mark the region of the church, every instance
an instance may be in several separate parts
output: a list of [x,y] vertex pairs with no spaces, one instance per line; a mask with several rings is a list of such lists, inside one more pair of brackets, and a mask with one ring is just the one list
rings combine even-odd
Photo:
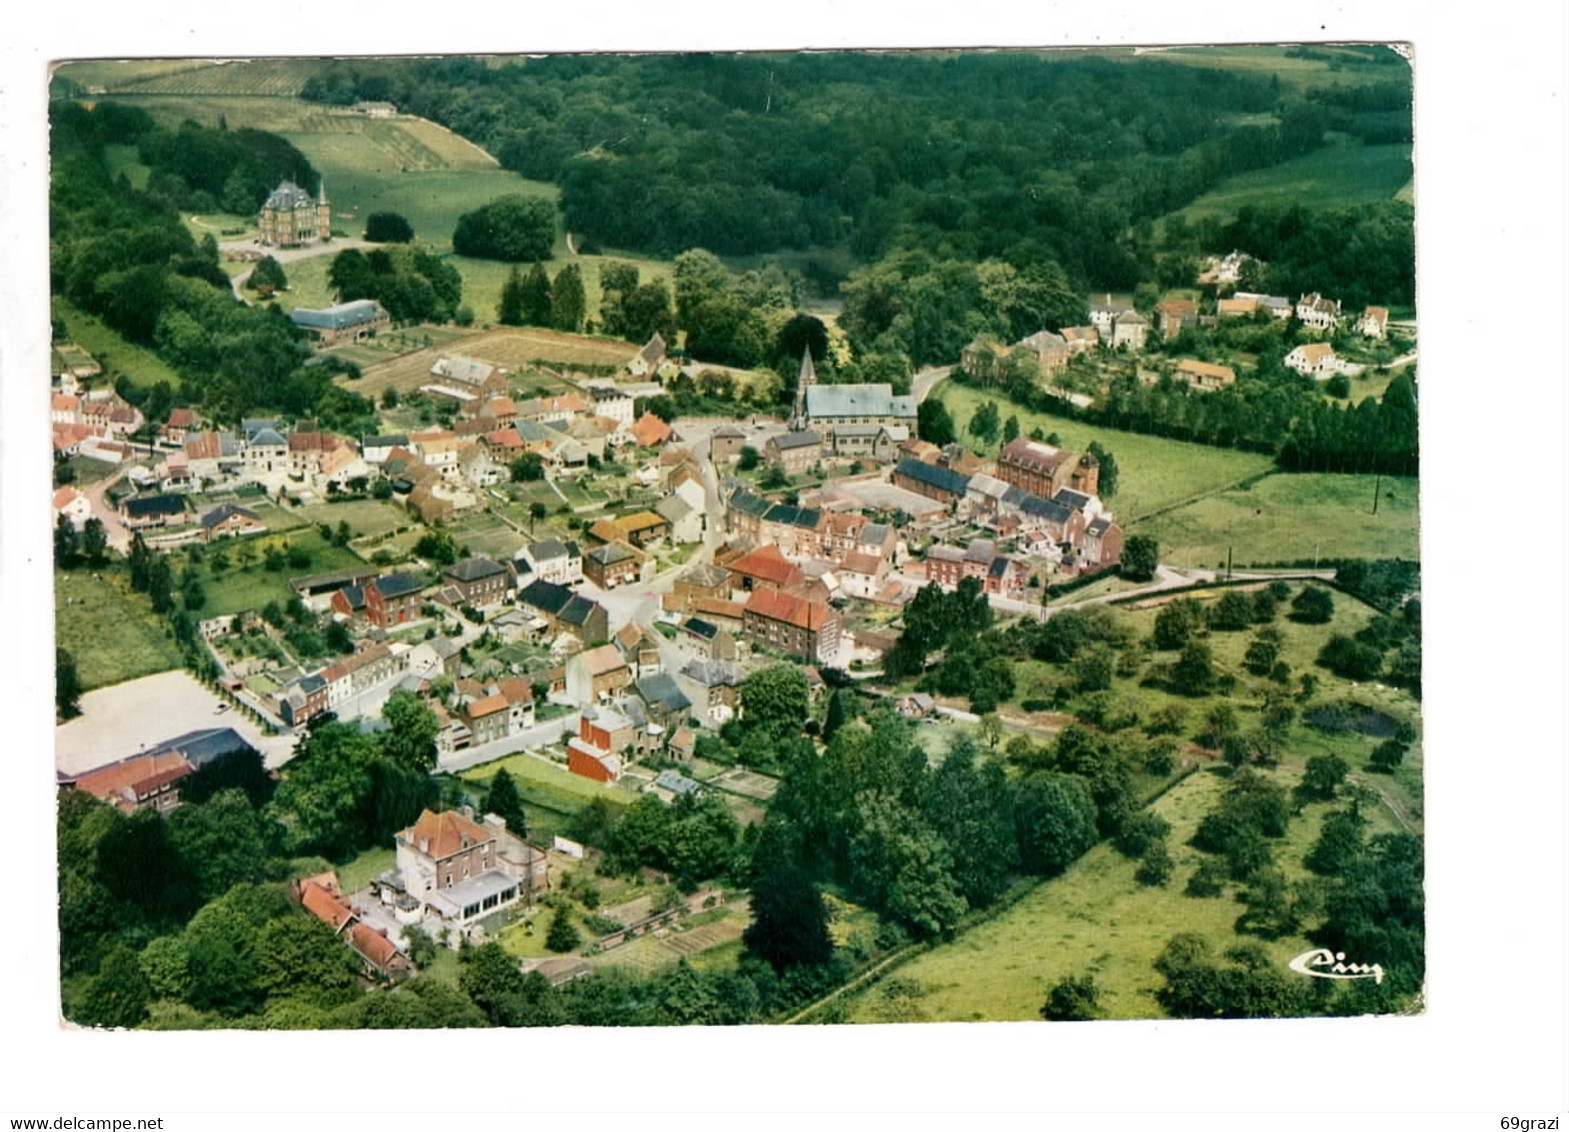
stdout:
[[895,395],[889,383],[822,385],[817,384],[813,360],[809,348],[803,356],[790,428],[795,431],[812,430],[829,440],[840,430],[851,430],[864,426],[914,429],[917,413],[915,398],[909,395]]
[[330,211],[323,180],[316,199],[291,181],[285,180],[270,194],[259,213],[258,222],[261,243],[268,246],[288,248],[331,238]]

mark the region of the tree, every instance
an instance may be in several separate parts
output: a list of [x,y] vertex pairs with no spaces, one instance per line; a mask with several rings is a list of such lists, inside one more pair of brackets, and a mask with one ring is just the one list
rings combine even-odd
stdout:
[[1048,774],[1025,779],[1017,788],[1014,809],[1020,861],[1023,868],[1034,875],[1051,876],[1058,874],[1098,841],[1096,806],[1085,781],[1076,775]]
[[1139,866],[1135,871],[1135,880],[1142,885],[1153,887],[1165,886],[1169,881],[1174,866],[1165,839],[1150,842],[1141,857]]
[[545,504],[536,500],[529,503],[530,529],[531,536],[533,532],[535,523],[546,516],[547,510]]
[[929,396],[917,406],[917,434],[919,438],[940,447],[944,447],[957,441],[957,432],[952,417],[944,403],[936,397]]
[[414,237],[414,231],[409,221],[400,214],[393,212],[376,212],[368,216],[364,233],[364,240],[375,243],[410,243]]
[[1099,469],[1097,481],[1097,494],[1103,499],[1110,499],[1116,496],[1119,484],[1119,468],[1114,455],[1097,441],[1092,440],[1088,446],[1087,453],[1099,462]]
[[1325,390],[1328,396],[1341,399],[1348,399],[1351,394],[1351,386],[1349,377],[1343,373],[1337,373],[1328,379],[1325,386]]
[[1201,641],[1191,641],[1184,649],[1172,669],[1171,678],[1173,687],[1184,695],[1197,696],[1206,694],[1211,690],[1217,677],[1210,648]]
[[510,774],[503,768],[497,772],[488,785],[484,799],[483,808],[485,812],[497,815],[505,820],[508,831],[520,838],[526,837],[527,829],[526,816],[522,799]]
[[498,321],[504,325],[524,325],[524,284],[522,274],[518,266],[514,264],[502,286],[498,307]]
[[544,478],[545,472],[545,466],[542,457],[536,452],[526,452],[511,462],[509,466],[509,470],[512,482],[535,482]]
[[1131,535],[1125,541],[1120,561],[1121,575],[1135,581],[1147,581],[1154,578],[1159,558],[1159,544],[1152,536],[1140,535]]
[[547,949],[560,953],[574,951],[581,944],[581,935],[573,924],[570,906],[564,902],[556,907],[549,925],[545,941]]
[[1361,856],[1365,848],[1362,835],[1367,820],[1354,809],[1333,811],[1325,816],[1318,838],[1303,859],[1304,865],[1314,873],[1325,876],[1332,876],[1344,874]]
[[757,449],[750,445],[744,445],[740,451],[737,464],[738,471],[750,471],[758,467],[761,461],[761,455]]
[[821,735],[825,744],[847,722],[854,717],[856,706],[853,692],[846,688],[835,688],[830,695],[822,726]]
[[269,997],[298,997],[328,1009],[358,997],[359,964],[353,950],[345,945],[330,926],[312,916],[290,916],[269,921],[255,937],[256,988]]
[[63,513],[59,516],[54,529],[53,550],[54,565],[57,569],[66,570],[75,566],[79,556],[79,534],[71,519]]
[[197,804],[183,805],[170,814],[167,822],[169,843],[185,862],[196,879],[201,900],[215,900],[237,884],[259,882],[267,879],[270,869],[269,841],[272,835],[270,825],[253,808],[246,795],[238,789],[226,789]]
[[1000,428],[998,408],[995,401],[986,401],[974,411],[968,426],[968,432],[979,439],[988,443],[997,439]]
[[1291,601],[1291,619],[1310,624],[1327,624],[1333,616],[1334,604],[1331,593],[1322,587],[1307,585]]
[[581,330],[586,312],[586,297],[580,268],[574,263],[569,263],[558,272],[552,283],[551,292],[550,325],[556,329],[574,332]]
[[246,283],[248,290],[259,291],[266,287],[271,291],[287,290],[287,279],[284,270],[279,262],[271,256],[266,256],[257,262]]
[[89,518],[82,529],[80,551],[83,558],[90,567],[101,567],[107,560],[108,540],[102,521],[94,517]]
[[1101,994],[1092,976],[1086,975],[1068,976],[1053,985],[1040,1011],[1040,1016],[1047,1021],[1091,1021],[1098,1016],[1098,1004]]
[[746,726],[778,735],[797,732],[809,717],[810,695],[805,673],[796,664],[780,663],[757,670],[747,676],[741,687],[741,713]]
[[55,694],[57,714],[61,720],[71,719],[80,714],[80,697],[82,693],[81,683],[72,653],[67,649],[56,647],[56,685]]
[[510,262],[541,261],[549,258],[556,235],[556,210],[551,201],[510,193],[460,217],[453,234],[453,249],[456,254]]
[[395,764],[410,770],[428,773],[435,768],[437,759],[435,740],[440,728],[435,715],[418,696],[411,692],[400,689],[389,694],[380,714],[389,727],[380,736],[382,754]]
[[1333,754],[1320,754],[1308,758],[1300,788],[1307,796],[1325,800],[1332,799],[1341,783],[1345,780],[1349,767],[1344,760]]
[[494,1026],[519,1026],[532,1024],[538,1017],[539,995],[519,967],[517,959],[506,951],[494,940],[464,953],[458,979],[459,987]]
[[91,978],[73,1019],[88,1026],[133,1028],[146,1018],[148,1005],[152,995],[146,976],[142,972],[136,952],[123,944],[116,944],[100,963],[97,974]]
[[1395,738],[1390,738],[1381,743],[1374,751],[1369,761],[1369,768],[1375,772],[1392,773],[1403,761],[1409,745]]
[[747,951],[780,971],[796,966],[825,964],[833,955],[833,942],[828,930],[828,911],[821,894],[807,873],[795,865],[786,862],[773,866],[753,884],[751,903],[753,918],[742,937]]
[[535,260],[523,278],[521,289],[521,319],[523,325],[548,326],[551,322],[551,291],[549,278],[542,263]]
[[1253,621],[1253,604],[1248,595],[1238,589],[1227,589],[1209,613],[1208,624],[1210,628],[1222,631],[1241,631],[1249,628]]
[[1260,631],[1250,642],[1244,656],[1244,664],[1253,674],[1261,676],[1268,674],[1277,662],[1279,653],[1278,636],[1266,636],[1265,631]]
[[1010,414],[1003,424],[1001,436],[1001,443],[1005,445],[1019,436],[1019,423],[1016,415]]

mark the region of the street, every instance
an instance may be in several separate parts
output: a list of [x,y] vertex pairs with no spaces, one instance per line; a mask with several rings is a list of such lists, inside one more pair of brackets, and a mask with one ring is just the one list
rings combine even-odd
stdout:
[[540,723],[515,735],[441,756],[438,761],[438,770],[448,773],[456,773],[528,748],[535,748],[559,741],[578,719],[577,712],[570,712],[560,718]]

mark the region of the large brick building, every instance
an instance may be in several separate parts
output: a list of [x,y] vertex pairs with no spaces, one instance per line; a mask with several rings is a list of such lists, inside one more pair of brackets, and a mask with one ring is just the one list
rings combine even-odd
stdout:
[[1065,487],[1090,495],[1098,495],[1099,462],[1088,454],[1081,456],[1020,436],[1006,444],[999,453],[997,463],[997,477],[1007,483],[1047,499]]
[[753,641],[810,662],[832,662],[838,653],[841,632],[839,615],[828,603],[777,590],[754,590],[746,604],[743,615],[743,631]]

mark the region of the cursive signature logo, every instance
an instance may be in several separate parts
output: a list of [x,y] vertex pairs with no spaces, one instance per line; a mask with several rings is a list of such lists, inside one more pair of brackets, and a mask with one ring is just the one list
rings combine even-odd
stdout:
[[1288,967],[1297,973],[1311,977],[1337,979],[1350,979],[1373,978],[1376,983],[1381,983],[1385,970],[1378,964],[1346,963],[1344,952],[1333,952],[1324,948],[1317,948],[1298,955],[1289,962]]

